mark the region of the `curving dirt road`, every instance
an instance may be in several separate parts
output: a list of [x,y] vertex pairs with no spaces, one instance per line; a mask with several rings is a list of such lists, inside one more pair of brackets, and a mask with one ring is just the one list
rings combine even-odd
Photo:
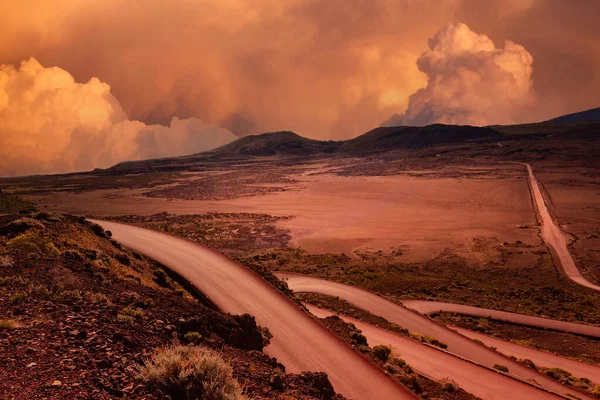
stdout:
[[568,249],[568,240],[560,228],[551,217],[546,205],[545,201],[536,178],[530,165],[524,164],[527,168],[529,181],[533,199],[536,205],[541,225],[541,236],[546,244],[550,248],[562,267],[566,275],[573,281],[581,285],[600,292],[600,286],[594,284],[585,279],[580,273],[576,266],[573,258]]
[[[497,364],[508,366],[510,374],[524,381],[533,380],[546,389],[559,394],[563,394],[570,390],[559,383],[537,372],[462,335],[419,314],[365,290],[350,286],[304,275],[289,273],[277,273],[278,278],[285,280],[290,288],[296,292],[310,292],[339,297],[373,314],[378,315],[412,332],[417,332],[437,339],[448,346],[447,351],[490,368]],[[580,393],[577,393],[580,398],[592,399]]]
[[[399,357],[403,359],[413,368],[421,374],[436,381],[447,378],[452,380],[467,392],[486,400],[527,399],[550,399],[559,397],[489,369],[480,366],[447,353],[375,326],[344,316],[339,316],[345,321],[353,324],[362,331],[370,346],[385,345],[392,347]],[[329,311],[325,310],[306,304],[307,308],[316,316],[323,318],[334,314]]]
[[481,341],[488,346],[495,347],[497,351],[507,356],[511,355],[519,359],[529,359],[539,366],[554,368],[561,368],[578,377],[584,377],[589,379],[596,384],[600,384],[600,367],[583,363],[547,352],[533,349],[529,347],[523,346],[469,330],[453,326],[452,329],[463,335],[472,339],[476,339]]
[[157,261],[176,272],[198,289],[223,311],[235,314],[247,313],[254,316],[259,324],[269,329],[274,336],[265,352],[286,366],[287,372],[314,371],[326,372],[337,392],[349,398],[369,400],[374,399],[416,399],[413,393],[387,376],[331,333],[323,326],[308,316],[293,302],[281,294],[269,284],[246,268],[217,252],[193,242],[163,233],[138,227],[113,222],[93,220],[105,229],[111,231],[114,238],[126,246],[136,250]]
[[401,303],[406,307],[414,310],[422,314],[431,314],[441,312],[447,312],[484,318],[488,318],[536,327],[600,338],[600,327],[570,322],[562,321],[516,313],[489,309],[452,303],[421,300],[402,300]]

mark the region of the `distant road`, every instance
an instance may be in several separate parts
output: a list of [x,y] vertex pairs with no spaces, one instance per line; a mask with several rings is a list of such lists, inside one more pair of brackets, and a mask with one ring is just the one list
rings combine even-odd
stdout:
[[198,289],[223,311],[235,314],[247,313],[254,316],[260,325],[269,329],[273,337],[265,352],[286,366],[287,372],[318,371],[326,372],[336,391],[348,398],[364,400],[416,399],[415,395],[406,388],[390,378],[321,325],[311,318],[294,303],[261,278],[246,268],[225,256],[202,245],[164,233],[129,225],[106,221],[92,220],[111,232],[114,238],[126,246],[136,250],[157,261],[180,275]]
[[476,339],[481,341],[488,346],[496,348],[498,352],[508,356],[513,356],[519,359],[528,359],[534,362],[538,366],[560,368],[570,372],[574,376],[587,378],[596,384],[600,384],[600,367],[587,364],[563,357],[544,351],[533,349],[527,346],[523,346],[476,332],[461,328],[455,327],[449,327],[459,333],[472,339]]
[[447,312],[485,318],[490,318],[502,321],[565,332],[600,338],[600,327],[596,326],[556,320],[516,313],[476,307],[458,304],[443,302],[420,300],[402,300],[401,303],[405,306],[418,312],[424,314],[432,314],[440,312]]
[[600,292],[600,286],[594,284],[584,278],[580,273],[576,266],[573,258],[568,249],[568,242],[566,237],[557,224],[551,217],[540,189],[536,178],[530,164],[524,164],[527,169],[533,199],[536,205],[541,222],[541,234],[542,238],[546,244],[552,251],[565,273],[570,279],[579,284]]
[[[383,345],[391,346],[400,358],[406,361],[414,370],[431,379],[438,381],[442,379],[451,379],[464,390],[476,396],[486,400],[502,400],[513,399],[542,400],[560,398],[547,392],[489,369],[477,365],[437,349],[375,326],[344,316],[339,316],[345,321],[353,324],[362,331],[370,346]],[[323,318],[334,314],[330,312],[307,304],[307,308],[316,316]],[[563,392],[569,391],[567,388],[563,388]]]
[[[460,334],[419,314],[368,291],[352,286],[304,275],[289,273],[277,273],[278,278],[285,280],[292,291],[299,292],[319,293],[331,296],[336,296],[374,314],[382,317],[410,331],[433,337],[446,344],[448,351],[459,356],[490,368],[497,364],[507,366],[510,374],[524,381],[533,380],[546,389],[559,394],[575,391],[539,373]],[[582,398],[591,399],[578,391],[577,395]],[[512,397],[516,398],[528,398],[526,397]]]

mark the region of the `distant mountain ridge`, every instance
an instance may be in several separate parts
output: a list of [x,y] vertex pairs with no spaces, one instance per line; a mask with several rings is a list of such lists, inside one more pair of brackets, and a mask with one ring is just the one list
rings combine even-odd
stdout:
[[560,122],[569,122],[592,121],[600,121],[600,107],[588,110],[574,113],[565,115],[551,119],[545,122],[555,123]]
[[483,127],[452,125],[434,124],[422,127],[405,126],[389,127],[379,127],[355,138],[347,141],[341,146],[340,151],[355,153],[375,151],[381,151],[397,149],[418,148],[441,144],[457,143],[486,138],[493,138],[503,135],[490,127]]

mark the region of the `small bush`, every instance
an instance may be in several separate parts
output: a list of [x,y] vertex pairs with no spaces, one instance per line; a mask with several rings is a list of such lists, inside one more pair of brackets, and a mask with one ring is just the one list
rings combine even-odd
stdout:
[[9,300],[11,304],[18,304],[23,302],[29,297],[27,292],[21,291],[19,291],[12,295]]
[[122,323],[133,324],[135,320],[134,319],[133,317],[128,315],[118,314],[117,317],[117,321],[121,322]]
[[202,335],[199,333],[194,331],[190,331],[185,334],[184,337],[189,343],[197,343],[201,341],[202,339]]
[[448,378],[443,379],[438,382],[441,384],[443,390],[446,392],[452,393],[458,391],[459,386],[452,380]]
[[20,326],[16,321],[8,319],[0,319],[0,330],[9,330],[16,329]]
[[392,357],[387,361],[392,364],[403,369],[406,373],[411,374],[414,372],[412,368],[409,364],[407,364],[405,360],[396,357]]
[[446,343],[441,342],[435,338],[428,336],[424,336],[423,339],[423,341],[435,346],[445,349],[448,347]]
[[372,353],[375,357],[383,362],[387,362],[392,352],[392,349],[388,346],[381,345],[373,346]]
[[233,378],[231,367],[215,352],[198,346],[189,346],[173,345],[168,347],[157,350],[151,358],[145,361],[145,365],[139,367],[139,378],[145,382],[160,388],[173,398],[188,399],[235,400],[245,400],[238,382]]
[[66,291],[58,292],[55,296],[56,300],[61,301],[76,301],[81,300],[83,299],[82,292],[79,290],[64,290]]
[[21,253],[41,253],[50,256],[56,256],[60,254],[60,252],[52,242],[47,238],[33,231],[21,234],[12,239],[7,242],[7,246],[11,251]]
[[130,316],[137,319],[141,319],[144,315],[144,311],[142,309],[130,307],[126,307],[122,309],[121,314]]
[[150,308],[155,306],[155,303],[153,299],[151,298],[146,298],[143,302],[143,306],[146,308]]
[[600,398],[600,385],[595,385],[591,391],[591,393],[594,397],[599,398]]
[[537,367],[534,362],[529,359],[523,359],[519,360],[522,364],[534,370],[537,370]]
[[107,235],[104,230],[101,226],[95,223],[88,223],[90,224],[90,228],[94,234],[95,234],[100,237],[106,238],[107,236]]
[[167,275],[165,271],[157,268],[153,271],[154,277],[154,281],[161,286],[169,286],[168,283],[168,279]]
[[495,364],[493,367],[493,368],[506,373],[509,371],[508,367],[499,364]]

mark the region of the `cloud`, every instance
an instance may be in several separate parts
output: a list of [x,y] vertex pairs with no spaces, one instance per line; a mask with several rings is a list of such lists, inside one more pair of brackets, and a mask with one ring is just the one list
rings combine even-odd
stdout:
[[35,58],[20,62],[18,69],[12,65],[0,65],[0,160],[0,176],[7,176],[40,173],[55,173],[106,167],[122,161],[191,154],[211,149],[236,139],[232,132],[206,124],[196,118],[180,119],[173,117],[169,126],[151,125],[129,119],[108,85],[93,77],[86,83],[77,83],[70,73],[58,67],[45,68]]
[[417,68],[416,61],[427,48],[427,40],[449,21],[463,21],[475,32],[484,33],[501,47],[507,38],[524,46],[535,59],[534,84],[532,90],[540,100],[514,118],[519,122],[545,120],[564,113],[597,107],[600,88],[600,23],[600,1],[494,0],[467,0],[271,0],[250,1],[230,0],[85,0],[27,0],[23,1],[0,1],[0,63],[14,64],[33,56],[44,65],[61,67],[74,76],[77,82],[86,82],[95,77],[108,84],[129,118],[152,124],[170,124],[172,117],[187,118],[196,117],[207,123],[227,128],[239,135],[286,129],[314,138],[346,139],[365,132],[393,114],[406,110],[409,96],[427,85],[427,76]]
[[410,96],[407,110],[401,115],[396,114],[383,123],[384,126],[407,125],[416,125],[421,126],[434,123],[478,125],[515,123],[523,109],[532,105],[535,100],[531,90],[533,85],[532,72],[533,57],[523,46],[507,40],[502,48],[497,48],[489,37],[471,31],[468,26],[462,23],[450,23],[438,31],[429,41],[429,49],[420,56],[417,62],[419,70],[427,75],[427,85]]

